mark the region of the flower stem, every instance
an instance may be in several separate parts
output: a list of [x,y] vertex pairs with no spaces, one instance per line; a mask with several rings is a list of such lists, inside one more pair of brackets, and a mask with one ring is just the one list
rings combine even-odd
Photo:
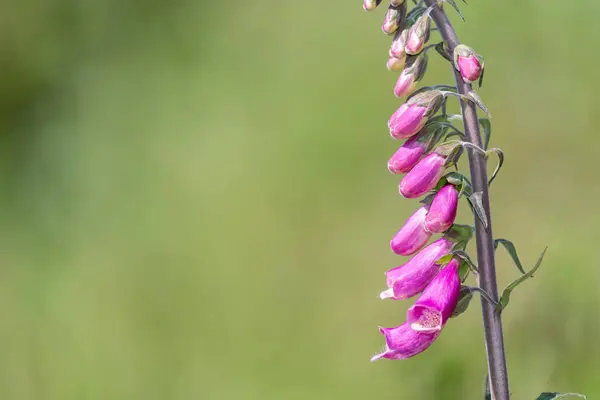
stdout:
[[[479,218],[475,218],[477,258],[480,271],[479,278],[479,286],[497,303],[498,295],[494,255],[494,247],[491,222],[488,188],[487,168],[485,156],[469,147],[468,156],[472,182],[474,192],[482,192],[482,201],[488,223],[487,230]],[[500,314],[495,312],[494,304],[482,298],[482,309],[491,393],[494,400],[509,400],[510,395],[508,381],[502,326]],[[464,122],[464,128],[467,140],[476,146],[481,147],[481,140],[478,119],[475,106],[472,102],[461,100],[461,105]],[[437,26],[442,37],[447,42],[450,55],[459,43],[457,35],[444,11],[439,7],[434,7],[431,13],[431,17]],[[466,95],[471,89],[471,85],[464,82],[459,72],[452,65],[459,94]],[[428,6],[436,5],[437,0],[424,0]]]

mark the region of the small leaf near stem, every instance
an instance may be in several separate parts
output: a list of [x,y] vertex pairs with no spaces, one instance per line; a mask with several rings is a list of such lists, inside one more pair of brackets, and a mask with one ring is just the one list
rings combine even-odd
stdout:
[[518,270],[523,274],[527,274],[526,273],[523,267],[517,254],[516,248],[512,242],[508,240],[499,238],[494,240],[494,249],[496,250],[501,243],[509,254]]
[[463,250],[454,250],[451,254],[455,256],[460,259],[467,264],[472,271],[477,274],[479,273],[479,269],[477,267],[473,262],[468,254]]
[[470,302],[473,296],[471,289],[467,286],[461,286],[459,294],[459,299],[455,308],[452,314],[451,313],[451,318],[454,318],[466,312],[470,304]]
[[501,313],[503,309],[507,306],[510,300],[510,296],[512,291],[523,282],[528,279],[531,278],[540,266],[543,260],[543,258],[547,250],[547,246],[539,257],[534,267],[528,272],[515,280],[508,285],[504,290],[502,294],[496,307],[496,312]]
[[478,217],[487,230],[488,222],[484,207],[483,206],[482,195],[483,197],[483,192],[476,192],[468,197],[469,202],[476,213]]
[[481,118],[480,117],[479,122],[483,130],[483,147],[486,151],[487,150],[491,137],[492,129],[491,122],[489,119],[485,118]]
[[494,153],[497,154],[498,158],[498,163],[491,177],[488,182],[488,187],[489,187],[496,177],[500,170],[504,162],[504,155],[502,151],[498,148],[493,148],[486,152],[486,155],[490,153]]
[[449,54],[447,44],[446,42],[442,41],[435,46],[436,51],[445,59],[450,62],[453,62],[452,56]]

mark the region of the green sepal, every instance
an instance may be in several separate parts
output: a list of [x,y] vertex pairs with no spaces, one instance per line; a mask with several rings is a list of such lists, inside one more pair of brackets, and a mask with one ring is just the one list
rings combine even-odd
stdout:
[[547,246],[539,257],[535,265],[530,271],[518,278],[512,282],[504,289],[502,294],[496,307],[496,312],[499,313],[509,304],[511,292],[524,281],[532,277],[537,270],[540,266],[543,260],[543,258],[547,250]]
[[474,231],[473,227],[468,225],[454,224],[448,230],[443,236],[457,243],[470,240],[472,236]]
[[500,238],[494,240],[494,249],[496,250],[501,243],[509,254],[518,270],[523,274],[527,274],[526,273],[523,267],[517,254],[516,248],[514,244],[510,241],[505,239]]
[[486,213],[484,209],[482,200],[483,192],[476,192],[472,194],[468,197],[469,203],[484,226],[486,230],[488,226],[488,221]]
[[471,271],[471,269],[469,265],[465,262],[460,262],[459,271],[459,275],[461,283],[464,283],[467,279]]
[[424,14],[427,9],[422,7],[415,7],[410,11],[409,11],[405,18],[405,22],[409,25],[413,25],[419,17],[423,14]]
[[587,397],[581,394],[575,393],[569,393],[563,394],[556,392],[544,392],[539,395],[536,399],[537,400],[553,400],[566,399],[571,397],[575,397],[585,399],[587,399]]
[[461,286],[459,295],[459,299],[455,308],[453,312],[449,318],[453,318],[457,317],[467,311],[468,308],[473,297],[473,294],[471,288],[467,286]]
[[491,122],[489,119],[485,118],[481,118],[480,117],[479,122],[483,130],[483,147],[486,151],[487,149],[491,138],[492,128]]
[[468,254],[463,250],[454,250],[451,254],[460,259],[462,263],[466,263],[469,268],[474,272],[478,274],[479,273],[479,269],[478,268],[473,262]]

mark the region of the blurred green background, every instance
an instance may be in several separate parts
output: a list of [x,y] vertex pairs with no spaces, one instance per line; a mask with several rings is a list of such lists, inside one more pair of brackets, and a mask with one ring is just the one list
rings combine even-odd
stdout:
[[[388,240],[417,205],[397,195],[398,178],[387,173],[385,162],[399,144],[389,137],[385,121],[400,103],[391,93],[396,76],[385,69],[389,40],[379,31],[384,9],[364,14],[360,1],[233,2],[132,0],[75,1],[3,0],[0,15],[1,98],[0,175],[0,400],[134,399],[481,399],[485,360],[478,301],[459,319],[451,321],[431,349],[412,360],[368,362],[384,343],[376,327],[399,325],[410,302],[379,301],[378,294],[385,286],[383,272],[405,260],[389,251]],[[462,39],[486,57],[486,82],[480,93],[495,116],[492,144],[505,150],[507,164],[491,190],[495,236],[514,240],[524,263],[532,265],[545,244],[550,248],[541,271],[514,294],[504,318],[513,399],[532,399],[545,390],[585,392],[592,399],[599,395],[600,273],[595,254],[600,216],[594,201],[600,193],[597,169],[600,141],[596,128],[600,74],[593,45],[600,37],[597,26],[600,4],[591,0],[570,4],[556,0],[473,1],[462,7],[467,24],[450,12]],[[424,83],[451,83],[450,67],[435,56]],[[507,255],[499,252],[498,267],[502,284],[518,275]],[[471,220],[463,204],[462,223]]]

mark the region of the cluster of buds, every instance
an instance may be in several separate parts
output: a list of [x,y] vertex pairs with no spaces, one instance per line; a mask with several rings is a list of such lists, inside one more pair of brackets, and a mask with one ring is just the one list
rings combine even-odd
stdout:
[[[463,249],[472,231],[455,224],[459,197],[462,190],[460,185],[445,176],[446,168],[456,162],[455,147],[439,143],[446,132],[441,126],[448,126],[446,115],[435,116],[443,107],[447,93],[433,88],[415,93],[416,86],[425,73],[428,60],[426,44],[430,37],[431,24],[430,17],[431,8],[416,7],[407,14],[407,1],[392,1],[387,11],[382,28],[387,35],[395,34],[389,51],[388,70],[401,72],[394,88],[396,97],[408,97],[407,101],[398,108],[389,119],[388,126],[392,138],[405,141],[388,161],[388,170],[394,174],[404,174],[399,185],[399,195],[409,199],[424,197],[421,205],[406,221],[390,242],[391,251],[401,256],[412,256],[405,263],[386,272],[387,289],[380,294],[381,299],[403,300],[421,294],[407,313],[405,323],[395,328],[380,328],[386,342],[385,350],[372,358],[402,359],[411,357],[427,349],[439,335],[454,311],[461,296],[461,284],[464,273],[465,261],[453,255],[455,251]],[[455,66],[468,81],[479,79],[483,69],[483,60],[464,45],[455,52]],[[364,10],[373,10],[381,1],[364,0]],[[442,236],[428,244],[437,233]]]

